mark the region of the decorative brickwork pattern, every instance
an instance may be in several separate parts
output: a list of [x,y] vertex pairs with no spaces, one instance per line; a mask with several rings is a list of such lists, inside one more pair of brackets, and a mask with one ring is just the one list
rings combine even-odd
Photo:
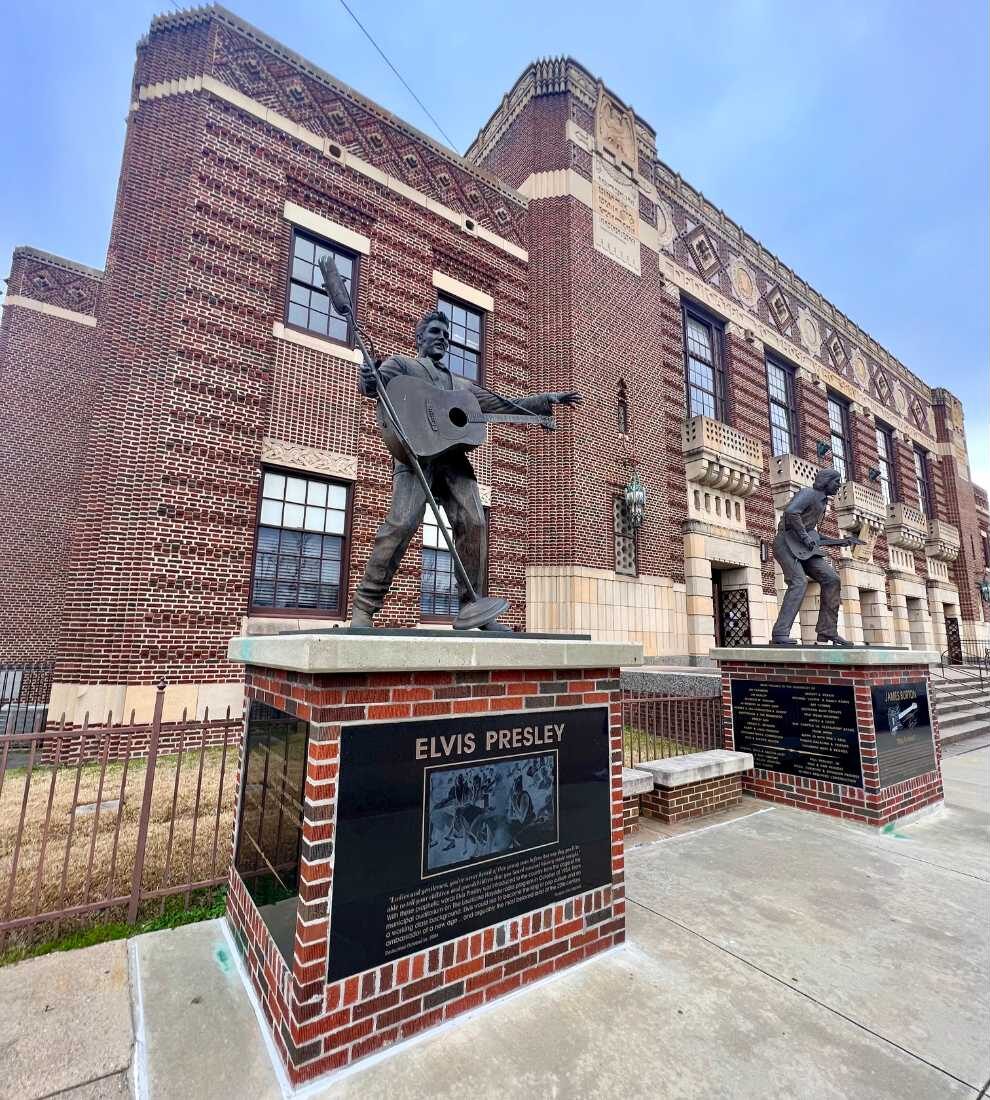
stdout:
[[825,684],[853,686],[864,784],[863,788],[811,779],[757,768],[743,777],[743,789],[764,799],[880,827],[943,799],[941,768],[941,745],[937,717],[933,706],[930,715],[935,747],[936,771],[881,789],[873,715],[871,687],[928,680],[928,667],[923,665],[888,668],[873,666],[846,668],[822,665],[769,665],[722,661],[721,666],[725,748],[735,750],[732,721],[731,682],[737,678],[768,683]]
[[[3,625],[0,631],[0,664],[10,660],[25,661],[54,660],[68,579],[68,555],[88,426],[98,382],[95,328],[62,317],[9,303],[4,307],[0,324],[0,510],[0,606],[3,610]],[[16,249],[8,282],[8,295],[88,316],[96,315],[102,281],[100,273],[32,249]]]
[[[247,695],[310,722],[295,948],[291,966],[282,959],[238,875],[232,871],[228,918],[289,1077],[295,1085],[338,1068],[570,966],[623,941],[625,916],[621,726],[618,669],[527,670],[356,675],[302,674],[248,668]],[[326,980],[334,862],[333,847],[341,724],[353,722],[603,704],[610,706],[612,777],[612,884],[555,905],[544,907],[329,985]]]

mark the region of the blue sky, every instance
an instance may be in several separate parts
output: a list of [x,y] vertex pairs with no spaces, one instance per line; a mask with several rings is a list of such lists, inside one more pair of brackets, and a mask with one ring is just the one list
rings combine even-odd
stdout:
[[[589,3],[585,0],[520,0],[480,5],[350,0],[353,7],[462,152],[526,64],[535,57],[570,54],[599,76],[656,128],[660,156],[925,380],[953,389],[964,401],[974,476],[990,486],[988,423],[988,6],[984,0],[906,0],[812,3],[753,0]],[[0,142],[4,166],[0,212],[0,266],[6,271],[12,247],[27,243],[102,267],[116,187],[135,45],[154,15],[175,5],[126,0],[7,5],[0,48]],[[230,0],[230,9],[428,133],[433,126],[335,0]]]

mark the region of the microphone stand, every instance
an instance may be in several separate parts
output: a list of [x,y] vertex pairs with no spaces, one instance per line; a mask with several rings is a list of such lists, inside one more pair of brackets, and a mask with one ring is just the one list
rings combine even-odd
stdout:
[[348,318],[354,330],[365,365],[371,370],[377,384],[377,396],[395,434],[406,453],[407,460],[423,490],[451,556],[458,577],[469,596],[470,606],[460,612],[454,624],[455,629],[470,629],[480,627],[495,620],[509,608],[508,601],[501,598],[479,596],[463,564],[420,463],[410,444],[387,392],[386,384],[354,314],[350,298],[331,255],[318,261],[326,290],[334,309],[341,315]]

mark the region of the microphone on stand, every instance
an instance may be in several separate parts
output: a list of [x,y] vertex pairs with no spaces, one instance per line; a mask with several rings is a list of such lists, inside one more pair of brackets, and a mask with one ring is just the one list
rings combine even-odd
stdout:
[[344,316],[351,316],[352,308],[350,295],[337,268],[332,255],[321,258],[318,264],[325,282],[325,289],[336,312]]

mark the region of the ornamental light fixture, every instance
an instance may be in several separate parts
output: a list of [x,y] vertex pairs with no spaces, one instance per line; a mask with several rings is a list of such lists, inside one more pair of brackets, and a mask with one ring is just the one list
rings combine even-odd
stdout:
[[822,461],[831,453],[832,449],[831,444],[825,441],[818,441],[816,448],[817,458]]
[[981,598],[984,602],[990,603],[990,581],[984,579],[979,581],[977,586],[979,590]]
[[638,529],[642,524],[644,517],[646,498],[646,491],[639,478],[638,474],[635,470],[624,490],[624,498],[630,522],[634,529]]

